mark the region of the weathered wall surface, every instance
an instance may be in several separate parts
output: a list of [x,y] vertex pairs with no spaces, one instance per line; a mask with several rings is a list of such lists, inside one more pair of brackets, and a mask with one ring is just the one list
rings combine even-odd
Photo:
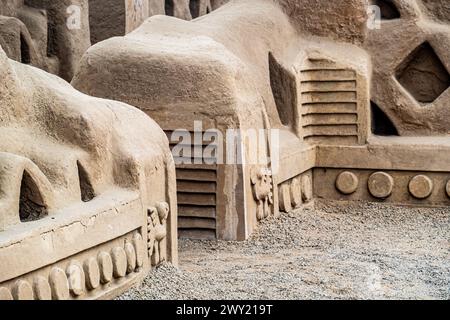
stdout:
[[156,2],[152,0],[96,0],[89,0],[89,14],[91,37],[91,43],[93,44],[115,36],[121,36],[137,28],[149,15],[149,11],[155,9],[154,5]]
[[0,267],[0,300],[11,299],[21,300],[44,299],[92,299],[112,297],[134,284],[145,276],[151,266],[166,261],[177,263],[177,234],[175,182],[175,168],[165,135],[155,122],[137,109],[122,103],[94,98],[80,93],[63,80],[38,69],[10,60],[0,47]]
[[0,17],[0,43],[7,53],[12,59],[39,67],[45,70],[59,75],[67,80],[71,79],[81,56],[90,45],[89,32],[88,0],[65,0],[59,1],[35,0],[8,2],[3,8]]
[[373,73],[371,98],[373,107],[383,112],[395,131],[401,136],[434,135],[450,135],[450,111],[449,107],[450,95],[450,32],[448,20],[449,5],[448,1],[412,1],[394,0],[386,3],[381,7],[381,21],[378,27],[369,31],[364,47],[371,55],[373,63]]
[[[179,166],[180,225],[183,233],[192,236],[206,235],[229,239],[246,238],[266,212],[261,190],[272,190],[273,205],[284,212],[319,197],[334,199],[381,201],[422,205],[448,205],[449,199],[446,189],[448,182],[448,116],[447,55],[448,28],[438,16],[431,20],[431,10],[425,15],[418,2],[349,0],[343,1],[235,0],[210,15],[189,22],[162,16],[149,18],[140,28],[124,37],[107,40],[87,51],[72,85],[89,94],[120,100],[136,106],[157,120],[169,135],[175,128],[185,128],[192,133],[194,121],[202,121],[205,127],[218,129],[223,133],[229,128],[280,129],[280,142],[275,150],[263,150],[279,156],[279,167],[269,176],[244,165],[210,167],[198,165],[187,167]],[[369,4],[379,5],[381,12],[381,29],[369,29]],[[194,204],[206,206],[212,211],[185,210]],[[272,181],[272,188],[260,188],[260,181]],[[196,178],[197,192],[188,192],[193,185],[192,176]],[[391,94],[402,90],[403,102]],[[248,144],[242,142],[242,149],[250,153]],[[433,157],[433,167],[423,160]],[[413,113],[416,107],[422,108],[423,114]],[[397,134],[401,137],[377,137]],[[417,136],[415,140],[408,139],[407,135]],[[264,169],[274,169],[269,164]]]
[[293,23],[299,31],[311,33],[316,35],[338,39],[356,43],[361,43],[365,37],[367,28],[366,24],[367,18],[367,0],[343,0],[339,1],[317,0],[312,3],[311,1],[285,0],[273,0],[282,6],[285,11],[291,18]]
[[[136,29],[146,19],[150,16],[158,14],[167,14],[188,20],[208,13],[213,10],[211,0],[116,0],[63,0],[59,1],[45,0],[1,0],[0,7],[0,44],[9,57],[17,61],[33,65],[60,76],[67,80],[71,80],[81,56],[91,44],[116,36],[122,36]],[[214,6],[219,7],[217,2]]]

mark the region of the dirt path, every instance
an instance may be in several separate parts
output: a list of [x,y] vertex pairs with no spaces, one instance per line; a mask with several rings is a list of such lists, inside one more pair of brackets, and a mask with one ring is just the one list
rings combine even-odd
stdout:
[[142,287],[127,292],[121,299],[378,299],[450,299],[450,208],[426,209],[417,209],[362,203],[347,205],[318,203],[315,207],[302,209],[278,219],[265,221],[260,229],[249,241],[228,243],[224,242],[180,241],[180,270],[166,264],[153,272],[144,282]]

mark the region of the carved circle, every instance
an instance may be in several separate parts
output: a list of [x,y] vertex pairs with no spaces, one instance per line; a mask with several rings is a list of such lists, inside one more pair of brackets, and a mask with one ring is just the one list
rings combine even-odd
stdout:
[[13,293],[15,300],[34,300],[34,296],[32,286],[26,281],[22,280],[18,280],[15,284],[14,286]]
[[446,192],[448,197],[450,198],[450,180],[449,180],[446,185]]
[[133,240],[132,241],[135,249],[136,255],[136,263],[137,267],[142,267],[144,262],[145,256],[145,248],[144,248],[142,236],[138,233],[137,233],[133,236]]
[[428,177],[424,175],[417,175],[410,180],[409,185],[409,190],[412,196],[413,195],[415,198],[420,199],[425,199],[429,197],[432,193],[433,189],[433,181]]
[[309,175],[305,175],[301,177],[302,184],[301,182],[302,190],[302,197],[303,201],[308,202],[312,200],[313,198],[313,187],[311,178]]
[[279,190],[279,204],[280,210],[284,212],[288,212],[292,211],[292,208],[290,194],[290,187],[288,183],[284,183],[280,185]]
[[95,258],[91,257],[86,261],[85,262],[83,266],[86,280],[86,285],[89,290],[92,290],[97,288],[100,284],[100,271],[99,266]]
[[293,207],[296,208],[298,208],[302,203],[302,191],[300,178],[295,178],[291,180],[290,188],[291,202]]
[[38,300],[51,300],[52,298],[52,293],[50,285],[47,279],[41,276],[37,276],[34,282],[34,289],[35,295]]
[[122,247],[117,247],[112,250],[112,255],[111,253],[113,264],[113,271],[114,277],[118,278],[123,277],[126,275],[127,267],[127,257],[125,251]]
[[343,171],[345,172],[340,173],[337,178],[336,181],[336,187],[342,194],[347,195],[353,194],[357,190],[359,182],[359,180],[357,176],[353,173],[348,171]]
[[98,261],[100,269],[100,271],[101,283],[105,284],[110,282],[112,280],[113,272],[113,263],[110,255],[106,252],[100,252],[98,256]]
[[0,287],[0,301],[13,300],[13,297],[9,289],[4,287]]
[[56,267],[51,270],[50,275],[50,286],[52,290],[52,295],[55,300],[66,300],[68,299],[70,295],[69,290],[69,284],[65,271],[60,268]]
[[392,193],[394,185],[394,179],[388,174],[384,172],[376,172],[369,177],[368,186],[369,191],[374,198],[384,199],[390,196]]
[[132,273],[136,268],[136,252],[134,247],[130,242],[126,242],[125,245],[125,249],[127,261],[127,273]]
[[73,261],[67,268],[66,273],[68,278],[70,291],[74,296],[78,296],[82,295],[85,291],[85,282],[86,282],[83,268],[79,262],[75,261]]

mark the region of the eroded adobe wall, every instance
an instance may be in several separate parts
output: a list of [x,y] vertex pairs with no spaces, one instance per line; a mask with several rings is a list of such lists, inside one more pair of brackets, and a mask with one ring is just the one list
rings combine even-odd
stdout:
[[281,5],[286,13],[291,17],[292,22],[298,30],[316,35],[338,39],[356,43],[360,43],[364,40],[367,29],[367,0],[343,0],[339,1],[319,0],[314,1],[300,0],[273,0]]
[[432,19],[436,19],[445,22],[449,23],[450,21],[450,2],[447,0],[422,0],[423,6],[424,6],[426,10],[424,11],[427,15],[428,13]]
[[122,36],[140,26],[145,19],[156,14],[166,14],[189,20],[210,12],[219,6],[222,2],[212,2],[208,0],[84,0],[64,0],[60,1],[42,0],[1,0],[0,15],[0,44],[10,58],[20,62],[33,65],[60,76],[69,81],[72,77],[82,55],[90,45],[115,36]]
[[145,277],[151,266],[166,261],[177,263],[177,234],[175,180],[175,171],[172,158],[165,135],[155,122],[137,109],[122,103],[94,98],[80,93],[63,80],[38,69],[8,59],[0,47],[0,280],[0,300],[92,299],[113,297]]
[[91,38],[91,43],[93,44],[115,36],[121,36],[135,29],[148,17],[151,10],[155,10],[155,5],[156,1],[152,0],[89,0],[89,14]]
[[25,1],[14,1],[2,4],[2,10],[0,17],[0,43],[10,58],[24,63],[31,64],[58,75],[67,80],[71,79],[77,64],[82,55],[90,45],[89,36],[88,5],[87,0],[67,0],[59,1],[37,0],[27,0]]
[[124,0],[111,0],[106,2],[102,0],[89,0],[90,38],[92,44],[99,42],[114,36],[119,36],[125,34],[126,21],[125,8],[125,4]]
[[[423,107],[425,116],[406,112],[415,108],[414,95],[405,89],[416,85],[418,99],[428,101],[435,90],[441,95],[437,99],[444,104],[448,101],[444,68],[434,68],[441,62],[445,67],[447,50],[439,50],[448,40],[447,27],[433,10],[443,10],[442,2],[437,8],[418,1],[394,1],[398,8],[385,1],[349,0],[345,1],[269,0],[240,0],[231,2],[213,14],[189,22],[163,17],[154,17],[133,33],[104,43],[88,51],[73,84],[85,92],[103,97],[122,99],[152,115],[168,133],[177,128],[191,128],[194,119],[219,127],[213,122],[221,118],[221,125],[280,129],[280,169],[274,176],[274,199],[279,198],[280,210],[286,211],[317,198],[379,201],[419,204],[448,204],[449,199],[444,187],[448,180],[448,141],[446,137],[380,138],[375,135],[386,134],[411,135],[437,135],[448,131],[448,107],[441,106],[441,114],[428,102]],[[210,220],[216,219],[216,232],[225,226],[234,231],[240,225],[233,208],[247,208],[247,224],[257,220],[252,216],[264,216],[264,211],[252,203],[259,198],[250,192],[258,182],[250,184],[251,170],[233,173],[241,180],[236,181],[231,174],[217,175],[217,202],[211,201],[207,204],[217,209],[214,213],[200,218],[208,219],[208,230],[214,228]],[[382,12],[381,30],[370,29],[368,5],[379,5]],[[190,214],[182,210],[181,225],[184,229],[198,229],[202,224],[188,220]],[[416,74],[444,80],[434,86],[431,81],[413,81]],[[187,184],[181,183],[182,206],[196,200],[186,195]],[[410,101],[402,104],[391,95],[396,90],[401,90]],[[370,113],[379,100],[386,99],[379,111]],[[239,190],[230,192],[222,186],[228,183]],[[432,39],[439,35],[440,44],[432,45]],[[370,135],[371,115],[376,129]],[[390,118],[386,111],[391,109],[397,118]],[[197,173],[204,168],[193,165],[192,170]],[[262,115],[268,119],[263,124],[257,120]],[[111,48],[123,48],[111,55]],[[237,200],[229,198],[231,194],[240,196]],[[434,158],[429,166],[424,159]],[[430,45],[422,46],[426,37]],[[377,193],[377,188],[389,191]],[[217,205],[222,199],[225,206]]]
[[[278,192],[276,184],[292,178],[296,187],[292,189],[296,207],[313,199],[313,173],[309,164],[314,165],[314,150],[303,157],[298,156],[306,145],[302,140],[304,136],[311,138],[310,145],[330,143],[352,145],[365,143],[366,113],[363,107],[368,105],[368,59],[364,51],[347,43],[338,45],[329,39],[315,42],[311,37],[327,34],[325,30],[315,31],[312,24],[308,30],[298,27],[309,18],[292,13],[288,15],[270,0],[233,1],[212,14],[190,22],[164,17],[155,17],[146,21],[138,30],[124,37],[111,39],[92,48],[86,54],[72,85],[89,94],[125,101],[140,108],[156,119],[168,133],[177,128],[185,128],[192,132],[194,121],[203,121],[205,128],[216,127],[224,133],[229,128],[282,129],[283,157],[282,171],[291,171],[279,181],[279,171],[273,174],[262,174],[250,166],[220,165],[215,168],[193,165],[187,168],[180,166],[178,170],[180,179],[178,194],[180,213],[180,229],[184,236],[227,239],[246,239],[260,220],[278,212],[277,198],[286,199],[286,192]],[[307,118],[308,124],[297,131],[295,125],[302,126],[301,109],[314,108],[322,101],[336,111],[345,101],[348,106],[347,114],[337,114],[324,119],[319,113]],[[331,34],[332,39],[341,37],[343,42],[361,43],[366,27],[362,25],[351,33]],[[346,30],[346,23],[352,25],[352,21],[342,13],[336,18],[333,5],[328,5],[327,10],[335,24]],[[324,93],[319,86],[325,82],[336,90]],[[279,101],[280,108],[287,121],[280,121],[275,99]],[[300,83],[309,81],[312,89],[301,91]],[[311,66],[304,61],[309,58],[314,62]],[[261,164],[261,169],[270,169],[269,165]],[[247,144],[241,147],[250,154]],[[112,48],[122,48],[110,54]],[[321,13],[310,10],[316,16]]]
[[96,43],[115,36],[122,36],[132,31],[142,24],[143,21],[150,16],[159,15],[167,15],[186,20],[190,20],[206,14],[228,2],[230,0],[89,0],[90,9],[91,39],[92,44]]
[[[448,1],[428,1],[378,0],[370,2],[381,7],[381,21],[379,25],[369,31],[367,40],[364,45],[365,49],[370,53],[373,63],[372,94],[372,115],[380,115],[374,118],[374,133],[388,135],[413,136],[424,135],[429,136],[450,134],[450,38],[449,19],[450,5]],[[388,124],[388,128],[383,128],[383,124]]]

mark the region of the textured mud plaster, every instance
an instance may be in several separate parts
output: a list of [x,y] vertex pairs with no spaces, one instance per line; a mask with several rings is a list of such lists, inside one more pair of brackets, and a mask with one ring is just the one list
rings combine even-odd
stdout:
[[[154,265],[164,261],[177,262],[177,214],[175,188],[175,168],[165,135],[155,122],[137,109],[123,103],[90,97],[77,91],[62,79],[38,69],[8,59],[5,53],[0,49],[0,179],[0,287],[3,292],[10,292],[15,299],[39,298],[48,284],[53,298],[93,299],[115,295],[132,285],[149,271],[153,257],[147,253],[147,209],[152,206],[167,208],[159,234],[159,258]],[[86,272],[71,263],[75,261],[84,264],[99,256],[112,258],[112,267],[118,270],[111,281],[93,289],[79,288],[66,292],[65,281],[73,281],[73,273]],[[127,273],[122,273],[124,256]],[[25,295],[22,288],[34,288]],[[40,282],[35,292],[34,281]]]
[[0,44],[8,56],[17,61],[35,66],[62,77],[66,80],[70,81],[82,55],[91,45],[103,40],[116,36],[122,36],[140,26],[144,20],[153,15],[162,15],[167,14],[188,20],[208,13],[222,4],[221,2],[213,3],[209,0],[176,0],[172,1],[158,0],[63,0],[59,1],[47,0],[0,0]]
[[59,1],[47,0],[36,0],[18,1],[2,0],[0,4],[0,43],[10,58],[39,67],[45,70],[59,75],[65,79],[70,80],[81,56],[90,45],[89,34],[88,0],[63,0]]
[[[218,128],[224,135],[227,129],[264,129],[275,128],[286,129],[287,142],[301,141],[304,135],[313,140],[325,140],[329,130],[340,130],[332,125],[350,122],[344,135],[336,134],[330,138],[336,142],[365,140],[367,124],[366,113],[356,114],[368,97],[363,78],[368,72],[367,59],[363,51],[347,42],[359,43],[365,34],[364,23],[353,29],[354,22],[343,15],[363,7],[347,3],[347,8],[338,15],[330,14],[336,8],[325,1],[317,3],[321,11],[330,15],[330,22],[343,25],[344,34],[335,33],[329,38],[315,44],[309,39],[326,33],[313,30],[313,18],[293,10],[286,12],[295,2],[279,1],[231,1],[218,10],[191,22],[161,16],[151,17],[138,29],[122,38],[109,39],[89,49],[81,61],[80,68],[72,83],[77,88],[92,95],[120,100],[136,106],[150,115],[169,133],[178,128],[192,130],[194,121],[203,121],[203,128]],[[197,209],[180,213],[180,228],[189,229],[189,234],[201,235],[204,229],[212,230],[218,239],[246,239],[256,227],[259,219],[278,214],[277,176],[271,173],[271,162],[256,165],[234,165],[229,168],[221,164],[213,168],[199,166],[194,168],[178,167],[180,185],[185,186],[186,170],[214,171],[215,194],[205,196],[206,189],[191,190],[189,197],[183,189],[178,191],[180,207],[184,210],[187,204]],[[303,128],[299,106],[304,101],[295,95],[301,94],[302,71],[319,70],[329,63],[332,72],[324,71],[337,83],[342,76],[348,92],[341,93],[337,99],[348,99],[349,114],[342,119],[338,116],[325,126],[325,134],[319,132],[324,117],[316,114],[308,118],[309,123]],[[303,185],[305,202],[312,201],[312,184],[310,168],[305,167],[303,172],[296,172]],[[322,72],[304,75],[311,78],[311,89],[303,94],[311,99],[322,98],[322,90],[314,83]],[[251,158],[250,145],[242,142],[243,158]],[[343,61],[356,71],[348,70],[333,61]],[[206,213],[200,206],[213,206],[214,210]],[[310,21],[309,30],[302,29],[303,21]],[[261,152],[270,157],[273,153],[269,147]],[[342,39],[341,44],[335,46],[334,37]],[[300,5],[312,12],[305,1]],[[310,56],[316,65],[308,66]],[[211,181],[204,179],[204,189]],[[291,152],[300,147],[294,143]],[[321,53],[331,51],[331,57]],[[348,51],[353,54],[350,62]],[[356,89],[360,93],[356,101]]]
[[[446,159],[449,151],[448,94],[444,67],[448,66],[448,51],[445,46],[448,36],[447,25],[433,21],[419,2],[399,1],[383,2],[382,30],[368,30],[367,17],[368,1],[335,1],[241,0],[230,2],[211,14],[189,21],[160,16],[151,17],[141,27],[124,37],[107,40],[89,49],[82,59],[80,68],[72,83],[77,88],[91,95],[120,100],[140,108],[157,121],[170,137],[174,129],[185,128],[193,134],[195,121],[202,121],[204,129],[215,128],[224,133],[229,129],[279,129],[279,141],[258,149],[271,160],[259,165],[181,165],[177,166],[180,232],[182,236],[234,240],[248,237],[261,219],[296,208],[317,198],[387,202],[418,205],[449,205],[445,191],[450,171]],[[423,85],[416,100],[412,93],[416,83],[410,79],[419,73]],[[249,159],[252,152],[249,144],[245,141],[240,144],[243,159]],[[428,43],[433,50],[414,50]],[[429,83],[432,78],[441,80],[437,85]],[[274,154],[281,160],[274,167]]]
[[154,3],[158,1],[150,0],[89,0],[90,39],[93,44],[115,36],[122,36],[138,27],[149,15],[150,11],[155,9]]
[[429,43],[426,42],[413,51],[398,68],[397,73],[397,78],[399,81],[414,97],[418,101],[425,104],[434,102],[440,95],[450,87],[450,75]]
[[371,99],[385,114],[392,122],[402,136],[430,135],[449,135],[450,120],[448,105],[450,97],[449,83],[450,59],[450,34],[448,21],[446,13],[449,9],[448,1],[410,1],[394,0],[389,2],[399,13],[399,18],[388,20],[382,20],[380,29],[369,30],[368,36],[363,47],[372,55],[373,69]]
[[[120,30],[121,36],[99,42],[84,53],[72,83],[84,95],[59,78],[6,58],[6,54],[0,50],[0,295],[0,299],[108,299],[139,281],[151,267],[167,261],[177,263],[177,228],[183,237],[234,240],[246,240],[263,219],[293,210],[316,199],[381,202],[419,206],[450,206],[449,92],[448,87],[449,56],[448,23],[441,13],[446,10],[446,2],[382,1],[234,0],[208,15],[185,22],[216,7],[220,2],[174,0],[145,7],[146,1],[110,2],[110,11],[102,9],[100,0],[90,14],[121,15],[118,26],[91,16],[91,26],[106,23],[100,33]],[[85,10],[87,1],[12,1],[1,8],[1,40],[10,56],[24,63],[43,66],[68,78],[75,63],[62,61],[58,54],[80,50],[89,38],[88,24],[72,37],[63,28],[64,6],[77,3]],[[242,134],[248,129],[260,129],[264,134],[258,140],[257,153],[266,160],[256,164],[247,162],[256,153],[250,140],[243,140],[234,146],[227,140],[224,146],[241,150],[236,163],[175,164],[169,149],[178,142],[166,138],[181,127],[194,136],[214,127],[225,136],[230,128]],[[382,5],[381,30],[367,30],[367,4]],[[176,17],[152,16],[133,32],[146,15],[159,10]],[[268,129],[277,129],[278,140],[269,142]],[[207,143],[204,137],[193,143],[204,150]],[[196,128],[194,121],[202,121],[202,129]]]
[[426,8],[425,13],[428,14],[431,19],[439,20],[443,22],[449,23],[450,21],[450,3],[446,0],[422,0],[422,5]]
[[186,20],[190,20],[206,14],[228,2],[227,0],[218,1],[204,0],[89,0],[89,8],[91,35],[91,40],[92,44],[96,43],[115,36],[122,36],[132,31],[141,25],[147,17],[157,15],[167,15]]
[[287,15],[291,17],[293,25],[300,31],[326,37],[331,37],[337,39],[355,43],[361,43],[365,37],[367,26],[367,6],[368,2],[364,0],[349,0],[335,1],[321,0],[312,2],[308,1],[286,0],[272,0],[280,4],[283,8]]

